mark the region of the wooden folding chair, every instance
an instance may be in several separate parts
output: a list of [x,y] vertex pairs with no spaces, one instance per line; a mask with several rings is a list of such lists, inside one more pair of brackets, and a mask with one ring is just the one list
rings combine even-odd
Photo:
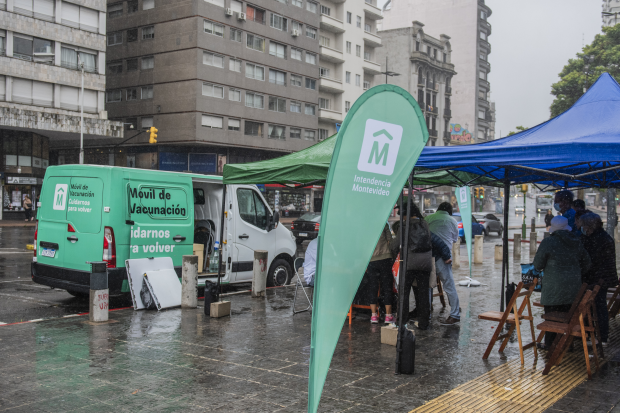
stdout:
[[607,305],[610,319],[616,317],[620,311],[620,284],[612,292],[608,292],[607,295],[608,304]]
[[445,298],[444,297],[443,290],[441,282],[439,278],[437,278],[437,293],[435,293],[434,292],[433,297],[440,297],[440,301],[443,307],[445,308],[446,306]]
[[[560,364],[563,358],[575,337],[581,337],[585,358],[588,377],[592,379],[587,342],[587,336],[589,333],[597,370],[599,366],[598,355],[595,335],[596,327],[594,321],[594,300],[601,286],[597,285],[592,291],[586,291],[577,308],[568,323],[552,321],[545,321],[536,327],[543,332],[552,332],[558,334],[550,351],[551,356],[546,364],[542,374],[547,375],[552,367]],[[589,325],[586,326],[586,318]]]
[[[564,323],[568,323],[572,319],[573,315],[577,309],[583,297],[587,290],[588,285],[587,283],[583,283],[574,300],[569,311],[567,312],[551,312],[541,315],[544,320]],[[541,332],[536,342],[540,342],[540,340],[544,334],[544,332]]]
[[[537,358],[536,340],[530,299],[538,280],[535,278],[532,283],[526,286],[521,282],[518,284],[512,297],[508,303],[504,312],[494,311],[490,311],[479,315],[478,318],[484,320],[493,321],[498,323],[494,334],[482,358],[487,359],[496,342],[503,339],[503,341],[499,349],[500,353],[504,351],[510,337],[515,329],[517,330],[517,335],[522,366],[524,363],[524,358],[523,351],[533,347],[535,356]],[[530,325],[532,341],[524,346],[522,342],[521,331],[521,320],[528,320]],[[506,323],[510,324],[510,329],[506,334],[500,335],[503,328]],[[517,308],[517,301],[519,297],[524,297],[521,303]],[[528,314],[523,313],[527,307]]]

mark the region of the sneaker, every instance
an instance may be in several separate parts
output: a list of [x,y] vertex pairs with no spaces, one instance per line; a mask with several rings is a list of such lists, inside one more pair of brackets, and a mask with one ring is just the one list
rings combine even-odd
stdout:
[[388,324],[395,322],[395,317],[391,314],[387,314],[385,318],[385,323]]
[[458,319],[456,319],[450,316],[446,319],[442,320],[440,320],[440,324],[443,325],[453,325],[460,322],[460,320]]
[[371,316],[370,322],[373,324],[375,324],[379,323],[379,318],[377,314],[375,313],[374,312]]

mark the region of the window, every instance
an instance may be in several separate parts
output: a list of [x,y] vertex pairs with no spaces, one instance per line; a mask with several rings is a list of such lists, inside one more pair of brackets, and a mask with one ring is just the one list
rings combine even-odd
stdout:
[[232,101],[240,102],[241,100],[241,91],[237,89],[229,88],[229,100]]
[[321,109],[325,109],[329,110],[330,108],[330,100],[325,98],[319,98],[319,108]]
[[224,0],[204,0],[215,5],[219,6],[220,7],[225,7]]
[[350,101],[345,101],[345,113],[349,111],[350,109]]
[[274,125],[269,124],[268,127],[268,137],[272,139],[280,139],[284,140],[285,138],[285,128],[284,126]]
[[315,131],[309,130],[305,130],[304,133],[304,137],[306,140],[310,140],[314,141],[315,139]]
[[264,124],[255,122],[247,121],[246,119],[245,123],[244,134],[246,135],[257,136],[261,136],[263,135],[262,128],[263,130],[263,125]]
[[294,48],[291,48],[291,58],[297,60],[301,61],[302,59],[302,50]]
[[128,13],[134,13],[138,11],[138,0],[129,0],[127,1]]
[[293,20],[292,23],[292,27],[293,31],[297,30],[297,33],[302,33],[303,24],[299,22]]
[[480,60],[485,61],[486,61],[486,55],[484,53],[480,53],[479,56]]
[[124,120],[124,124],[125,130],[130,131],[128,130],[133,130],[137,129],[137,118],[133,117],[135,118],[127,118]]
[[[87,31],[98,32],[99,26],[99,11],[63,1],[61,5],[61,20],[62,24]],[[117,3],[120,7],[120,15],[122,15],[122,3]],[[38,1],[34,4],[38,6]],[[37,13],[35,11],[35,18]]]
[[346,44],[346,52],[349,54],[351,54],[352,45],[351,42],[347,41]]
[[0,56],[4,56],[6,52],[5,37],[6,36],[4,30],[0,30]]
[[208,83],[204,82],[202,88],[202,95],[205,96],[219,98],[224,98],[224,88],[221,86],[215,85]]
[[[113,5],[108,5],[108,16],[110,19],[122,16],[123,12],[123,6],[122,1],[121,3],[111,4]],[[62,4],[63,8],[64,8],[65,4]],[[62,2],[65,3],[67,2]]]
[[316,55],[312,53],[306,52],[305,57],[306,63],[312,64],[316,64]]
[[301,129],[297,128],[290,128],[290,138],[297,139],[301,139]]
[[224,56],[223,56],[208,52],[203,52],[203,64],[223,68],[224,66]]
[[110,90],[106,92],[106,102],[119,102],[121,101],[122,91],[120,90]]
[[483,71],[479,71],[479,78],[485,80],[486,80],[486,72]]
[[263,67],[248,63],[246,63],[246,77],[249,78],[258,80],[263,81],[265,80],[265,71],[264,67]]
[[264,52],[265,39],[255,35],[247,34],[247,47],[261,52]]
[[138,40],[138,29],[136,28],[132,29],[127,30],[127,42],[134,42]]
[[323,77],[329,77],[330,71],[328,68],[325,68],[321,67],[320,70],[320,76]]
[[113,32],[108,34],[107,37],[107,45],[110,46],[121,44],[122,44],[123,40],[123,32],[121,31],[116,31],[118,32]]
[[21,35],[13,35],[13,57],[24,60],[33,61],[33,38],[29,36]]
[[443,62],[446,63],[447,61],[447,54],[445,53],[442,54]]
[[[108,74],[119,74],[123,72],[123,66],[122,61],[118,61],[116,62],[112,62],[108,63],[107,67],[108,71]],[[76,69],[77,67],[77,59],[75,63],[76,65]],[[69,50],[71,49],[67,49],[65,50]]]
[[245,99],[245,106],[250,107],[261,109],[265,108],[264,107],[264,96],[258,94],[246,92]]
[[313,90],[316,90],[316,80],[314,79],[306,78],[306,88]]
[[127,72],[131,71],[135,71],[138,70],[138,60],[137,58],[135,59],[128,59],[126,62]]
[[265,10],[260,9],[253,6],[247,5],[246,10],[246,14],[247,20],[250,20],[258,22],[262,24],[265,24]]
[[437,59],[437,51],[438,53],[437,49],[434,48],[433,51],[433,58],[436,59]]
[[319,36],[319,44],[322,46],[330,47],[330,38],[323,36]]
[[292,86],[301,87],[302,85],[302,77],[298,75],[295,75],[291,74],[290,77],[290,83]]
[[[54,0],[35,0],[33,5],[33,0],[21,0],[14,2],[13,11],[17,13],[32,17],[54,22]],[[6,0],[0,0],[0,10],[6,10]]]
[[269,54],[277,57],[286,59],[287,54],[286,53],[286,46],[282,44],[281,44],[271,41],[269,45]]
[[307,1],[306,6],[307,10],[314,13],[317,13],[317,8],[318,10],[317,3],[311,1]]
[[229,119],[228,122],[228,130],[237,131],[241,130],[240,129],[240,120],[238,119]]
[[301,103],[296,101],[292,101],[291,99],[290,104],[290,112],[295,113],[301,113]]
[[269,99],[269,110],[272,111],[284,113],[286,112],[286,100],[281,98],[270,96]]
[[351,83],[351,72],[348,72],[348,70],[345,74],[345,82],[349,84]]
[[216,36],[223,37],[224,30],[224,26],[207,20],[204,20],[204,29],[205,33],[211,34]]
[[264,230],[267,230],[270,221],[266,206],[265,206],[257,192],[250,189],[237,189],[237,196],[239,211],[241,219],[252,225]]
[[361,76],[356,74],[355,77],[355,84],[356,86],[360,86],[360,84]]
[[371,61],[371,56],[369,51],[364,51],[364,59],[368,61]]
[[364,30],[367,32],[371,33],[372,31],[371,25],[369,24],[365,24],[364,26]]
[[486,12],[481,10],[480,13],[480,17],[482,20],[486,20],[487,19],[487,15]]
[[359,28],[361,28],[361,16],[357,16],[356,25]]
[[154,58],[153,56],[149,56],[147,57],[143,57],[141,60],[141,70],[149,70],[154,68]]
[[487,36],[485,32],[482,31],[478,34],[480,35],[480,39],[485,40],[487,39]]
[[292,4],[295,6],[300,7],[302,7],[303,3],[302,0],[292,0]]
[[305,106],[305,114],[308,115],[313,115],[313,117],[316,113],[316,107],[315,105],[307,104]]
[[241,70],[241,60],[230,58],[229,61],[229,70],[237,72],[240,72]]
[[235,0],[231,0],[231,9],[233,12],[240,13],[243,11],[243,5],[241,1]]
[[323,5],[320,6],[321,14],[323,14],[329,16],[331,15],[331,10],[330,8]]
[[221,117],[212,116],[206,115],[202,115],[202,125],[203,127],[214,128],[222,129],[223,127],[223,118]]
[[138,92],[137,88],[130,88],[126,90],[126,100],[128,101],[137,100],[138,98]]
[[485,110],[479,110],[479,117],[480,119],[484,119],[485,117]]
[[151,85],[149,86],[145,86],[141,87],[141,99],[152,99],[153,97],[153,86]]
[[143,0],[143,10],[147,10],[155,8],[154,7],[154,0]]
[[415,51],[420,51],[420,42],[416,40],[415,45]]
[[363,84],[363,89],[366,90],[370,88],[371,86],[370,87],[370,82],[368,81],[364,81]]
[[286,73],[272,69],[270,69],[269,72],[269,82],[272,83],[279,85],[286,85]]
[[141,119],[141,127],[144,128],[148,128],[153,127],[153,117],[144,117],[142,118]]
[[346,15],[346,19],[347,23],[351,24],[352,22],[352,14],[351,12],[347,12]]
[[427,46],[427,54],[430,58],[431,52],[431,47],[429,46]]
[[288,31],[288,20],[285,18],[277,14],[272,13],[271,16],[270,22],[270,26],[278,30],[284,31]]
[[312,39],[316,39],[317,31],[317,29],[307,26],[306,27],[306,36],[312,38]]
[[242,31],[237,29],[231,28],[230,29],[230,39],[237,42],[241,42],[242,40]]
[[324,129],[319,129],[319,141],[326,140],[324,139],[328,138],[328,134],[329,134],[328,130]]
[[356,55],[357,57],[361,57],[361,47],[360,45],[356,45]]
[[143,40],[152,39],[154,38],[154,26],[148,26],[143,28],[142,29],[142,38]]

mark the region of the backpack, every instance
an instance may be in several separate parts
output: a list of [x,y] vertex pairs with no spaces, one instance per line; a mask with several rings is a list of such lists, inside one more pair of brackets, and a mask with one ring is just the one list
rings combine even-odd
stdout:
[[414,253],[421,252],[426,252],[432,249],[431,233],[427,223],[420,219],[412,219],[409,230],[409,234],[408,247],[409,251]]

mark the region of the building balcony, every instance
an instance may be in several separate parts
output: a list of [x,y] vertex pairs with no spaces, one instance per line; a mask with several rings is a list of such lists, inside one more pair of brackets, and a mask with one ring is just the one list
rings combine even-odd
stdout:
[[489,62],[488,61],[480,60],[479,61],[479,66],[486,71],[487,71],[487,73],[491,71],[491,66]]
[[447,95],[451,95],[452,93],[452,88],[450,86],[446,86],[445,89],[445,94]]
[[487,50],[487,53],[491,53],[491,46],[489,42],[485,40],[479,39],[479,43],[481,47]]
[[437,130],[431,129],[428,130],[429,134],[429,137],[436,139],[437,139],[438,135],[438,134]]
[[365,18],[371,20],[378,20],[383,19],[383,17],[381,13],[381,9],[379,8],[374,4],[373,4],[372,0],[365,0],[364,7]]
[[336,94],[340,94],[344,92],[342,81],[340,80],[324,76],[321,75],[319,83],[319,91],[327,93]]
[[426,88],[428,89],[437,90],[437,84],[429,80],[427,80],[426,83]]
[[333,63],[337,63],[337,64],[345,62],[344,56],[342,51],[330,47],[324,46],[320,46],[319,53],[319,61],[325,61]]
[[426,105],[426,112],[429,113],[437,115],[438,113],[438,106]]
[[480,27],[486,31],[487,33],[487,37],[489,34],[490,36],[492,31],[491,28],[491,24],[484,20],[480,20]]
[[421,64],[426,64],[438,69],[456,73],[454,69],[454,65],[452,63],[444,62],[441,60],[435,59],[429,56],[426,52],[420,51],[413,51],[410,56],[410,60],[415,63]]
[[375,62],[370,61],[365,59],[362,65],[362,68],[365,73],[369,75],[376,75],[381,74],[381,65]]
[[373,47],[373,48],[380,47],[382,46],[381,39],[378,35],[375,34],[368,31],[364,30],[363,35],[364,42],[366,46]]
[[340,112],[328,109],[319,109],[319,121],[333,123],[333,122],[337,123],[341,123],[342,122],[344,118],[343,117],[342,112]]
[[444,111],[444,117],[449,118],[451,118],[451,109],[445,108]]
[[323,30],[334,33],[345,33],[344,22],[333,17],[329,16],[325,14],[320,14],[320,29]]
[[478,83],[480,87],[484,87],[485,88],[488,90],[490,90],[490,83],[486,80],[478,78],[479,82],[480,83]]

